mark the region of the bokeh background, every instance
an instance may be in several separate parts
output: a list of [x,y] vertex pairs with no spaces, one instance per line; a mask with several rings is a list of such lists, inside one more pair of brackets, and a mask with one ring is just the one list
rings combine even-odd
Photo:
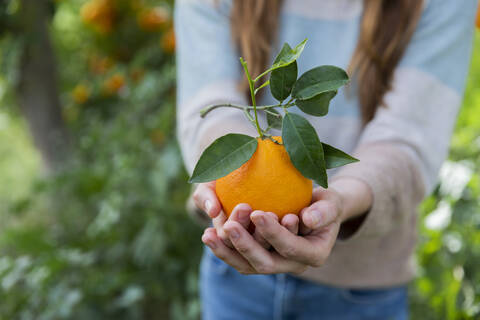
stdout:
[[[0,319],[198,319],[200,305],[198,297],[197,274],[201,252],[201,229],[188,216],[184,205],[190,190],[175,138],[175,39],[172,23],[173,0],[0,0]],[[420,236],[417,254],[418,276],[410,287],[411,319],[480,319],[480,31],[476,30],[475,48],[464,102],[452,141],[449,159],[442,168],[438,188],[422,203],[419,227]]]

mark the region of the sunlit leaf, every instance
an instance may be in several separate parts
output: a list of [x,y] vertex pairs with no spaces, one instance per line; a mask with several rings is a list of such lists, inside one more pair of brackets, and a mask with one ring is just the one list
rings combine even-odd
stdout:
[[[273,96],[276,100],[282,101],[289,96],[297,78],[297,63],[296,61],[284,67],[282,67],[272,71],[270,77],[270,89]],[[279,62],[281,58],[287,54],[286,52],[291,52],[292,50],[290,46],[286,42],[282,49],[275,59],[274,65]]]
[[280,68],[284,67],[296,61],[300,56],[303,51],[307,41],[307,39],[304,39],[304,40],[292,49],[290,50],[283,50],[282,48],[281,54],[278,55],[276,61],[272,66],[270,69],[271,71]]
[[211,181],[215,180],[224,176],[235,170],[249,160],[254,153],[257,147],[257,141],[255,138],[241,134],[228,134],[219,138],[210,145],[202,154],[196,166],[190,179],[190,183],[197,183]]

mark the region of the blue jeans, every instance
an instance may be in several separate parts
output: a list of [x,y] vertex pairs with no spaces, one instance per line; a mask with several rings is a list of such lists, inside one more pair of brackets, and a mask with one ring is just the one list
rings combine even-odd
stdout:
[[365,290],[336,288],[317,284],[287,274],[269,275],[243,275],[213,255],[209,249],[205,249],[201,265],[200,280],[203,320],[288,320],[292,319],[301,320],[319,319],[326,320],[354,320],[358,319],[379,320],[403,320],[408,319],[407,291],[406,286],[384,289],[371,289]]

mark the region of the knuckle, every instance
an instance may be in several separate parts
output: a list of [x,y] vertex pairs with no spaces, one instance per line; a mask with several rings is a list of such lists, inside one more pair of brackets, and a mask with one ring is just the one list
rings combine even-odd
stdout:
[[247,246],[241,243],[237,243],[235,247],[236,247],[237,251],[243,255],[248,255],[250,251],[250,248]]
[[194,202],[197,206],[201,208],[201,195],[197,187],[197,190],[193,193],[192,197],[194,201]]
[[278,234],[274,228],[267,226],[262,228],[261,227],[261,232],[264,238],[267,239],[273,240],[277,238]]
[[292,245],[287,245],[287,246],[283,248],[281,253],[285,258],[290,259],[294,258],[298,255],[298,251],[296,247]]
[[224,241],[224,242],[229,240],[228,236],[227,235],[223,229],[224,228],[218,227],[216,228],[217,234],[217,235],[220,239]]
[[265,262],[259,265],[255,268],[258,273],[263,274],[269,274],[273,273],[274,267],[273,269],[273,264],[269,262]]

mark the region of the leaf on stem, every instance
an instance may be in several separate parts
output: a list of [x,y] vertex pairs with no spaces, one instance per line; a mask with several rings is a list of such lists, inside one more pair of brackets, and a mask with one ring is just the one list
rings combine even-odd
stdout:
[[[295,83],[297,79],[297,62],[293,60],[293,62],[283,67],[281,67],[272,71],[270,77],[270,89],[273,97],[279,101],[282,101],[287,98],[290,94]],[[274,61],[274,65],[280,62],[282,58],[288,55],[292,50],[290,46],[286,42]]]
[[328,169],[334,168],[346,165],[351,163],[358,162],[359,160],[336,148],[330,145],[323,143],[322,144],[323,148],[326,167]]
[[304,40],[292,49],[283,51],[284,50],[280,51],[281,55],[277,56],[278,59],[276,61],[272,66],[271,71],[280,68],[284,67],[296,61],[299,57],[303,51],[307,41],[307,39],[304,39]]
[[294,102],[302,111],[308,114],[315,116],[324,116],[328,113],[329,109],[329,105],[331,100],[337,93],[336,89],[335,91],[328,91],[320,94],[309,99],[303,100],[298,99]]
[[191,183],[196,183],[212,181],[227,175],[231,172],[237,169],[250,159],[256,150],[258,142],[254,137],[241,134],[228,134],[219,138],[210,145],[202,154],[197,164],[189,181]]
[[282,139],[289,157],[293,164],[300,172],[304,176],[315,181],[319,185],[326,188],[328,187],[328,181],[322,144],[319,139],[313,126],[303,117],[299,115],[291,113],[287,113],[283,118],[282,127]]
[[270,72],[271,72],[277,69],[285,67],[289,65],[297,60],[301,54],[304,48],[307,41],[307,39],[305,39],[293,49],[284,51],[284,53],[283,54],[278,56],[278,61],[274,63],[271,67],[262,73],[253,80],[253,83],[257,81]]
[[302,100],[307,100],[325,92],[336,91],[342,86],[348,83],[349,79],[347,74],[343,69],[333,66],[326,65],[314,68],[306,72],[298,79],[293,88],[292,93],[292,97]]
[[[266,115],[268,126],[275,129],[281,129],[282,127],[282,116],[277,110],[273,109],[268,109],[270,110],[266,111]],[[274,113],[275,115],[271,114]]]

